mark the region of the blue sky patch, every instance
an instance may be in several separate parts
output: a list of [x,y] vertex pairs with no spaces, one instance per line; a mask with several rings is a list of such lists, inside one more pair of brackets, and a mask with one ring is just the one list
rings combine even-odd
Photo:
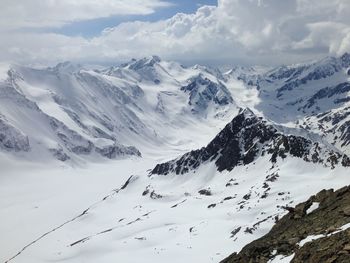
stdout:
[[145,21],[152,22],[160,20],[169,18],[173,16],[177,13],[193,13],[202,5],[217,5],[217,0],[167,0],[174,5],[166,8],[160,8],[156,10],[153,14],[147,15],[123,15],[125,16],[118,15],[104,18],[100,18],[91,20],[74,22],[66,25],[60,28],[50,29],[46,31],[61,34],[69,36],[81,36],[87,38],[98,36],[104,29],[110,27],[114,27],[124,22],[133,21]]

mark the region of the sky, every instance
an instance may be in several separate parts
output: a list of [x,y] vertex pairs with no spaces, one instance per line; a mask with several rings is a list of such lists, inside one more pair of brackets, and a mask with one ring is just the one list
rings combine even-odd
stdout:
[[295,63],[327,56],[337,56],[350,51],[350,0],[171,0],[2,0],[0,12],[0,61],[27,64],[52,64],[68,60],[81,63],[116,64],[135,58],[153,55],[157,55],[167,60],[175,60],[185,64],[246,65],[275,65]]
[[53,32],[70,36],[81,36],[89,38],[95,37],[100,35],[102,31],[106,28],[114,27],[124,22],[133,21],[146,21],[155,22],[164,19],[170,18],[178,13],[184,13],[188,14],[195,13],[200,6],[207,5],[217,6],[217,0],[170,0],[172,1],[166,1],[170,4],[165,8],[158,8],[152,13],[145,15],[134,14],[128,15],[112,15],[108,17],[96,18],[97,19],[79,21],[73,22],[56,29],[54,28],[47,28],[46,31],[48,32],[52,31]]

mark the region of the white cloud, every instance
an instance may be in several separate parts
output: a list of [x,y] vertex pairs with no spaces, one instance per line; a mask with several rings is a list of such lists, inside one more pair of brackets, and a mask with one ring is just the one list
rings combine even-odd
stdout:
[[345,44],[343,44],[346,37],[350,32],[350,27],[342,23],[332,22],[316,22],[305,25],[309,30],[309,34],[302,40],[298,42],[294,43],[293,47],[297,50],[300,49],[313,49],[320,48],[318,49],[326,48],[330,53],[339,55],[344,52],[346,48]]
[[144,15],[153,13],[156,8],[169,6],[170,4],[164,1],[156,0],[1,0],[0,19],[0,28],[4,29],[14,29],[24,27],[57,27],[75,21],[85,20],[111,16],[112,15]]
[[258,63],[271,64],[288,63],[333,54],[337,55],[350,50],[350,0],[283,0],[218,0],[218,7],[202,6],[193,14],[178,14],[167,20],[155,22],[128,22],[115,27],[104,30],[101,36],[90,39],[86,39],[78,37],[68,37],[55,34],[23,33],[9,34],[8,38],[0,44],[0,59],[31,61],[53,61],[70,59],[75,60],[104,61],[118,61],[153,54],[157,54],[165,58],[183,61],[213,61],[225,63]]

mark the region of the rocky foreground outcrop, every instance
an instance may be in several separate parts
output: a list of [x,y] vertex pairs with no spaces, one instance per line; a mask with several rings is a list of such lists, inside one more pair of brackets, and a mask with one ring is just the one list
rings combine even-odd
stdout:
[[290,262],[295,263],[335,262],[340,263],[350,262],[350,186],[346,186],[336,191],[332,190],[323,190],[305,202],[300,204],[295,207],[286,207],[289,213],[277,221],[275,225],[269,233],[247,245],[238,253],[234,253],[220,263],[242,263],[289,262],[276,260],[289,256]]

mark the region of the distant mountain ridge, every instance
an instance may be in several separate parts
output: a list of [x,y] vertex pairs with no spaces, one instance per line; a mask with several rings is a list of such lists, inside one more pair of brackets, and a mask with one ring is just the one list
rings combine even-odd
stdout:
[[[68,62],[60,63],[54,67],[38,69],[13,65],[9,70],[7,78],[0,81],[1,119],[3,127],[0,132],[2,149],[20,151],[31,151],[35,148],[40,148],[39,152],[48,151],[59,160],[66,160],[78,154],[84,159],[86,155],[95,154],[109,158],[132,155],[139,156],[156,145],[166,145],[177,137],[176,132],[178,128],[191,130],[193,126],[201,126],[214,136],[215,132],[208,129],[215,123],[221,128],[237,114],[239,108],[249,107],[258,112],[268,120],[298,130],[317,134],[340,151],[349,154],[348,146],[350,142],[350,75],[350,55],[346,53],[338,58],[329,57],[318,61],[296,65],[279,67],[264,71],[255,67],[235,67],[224,74],[217,69],[198,65],[187,68],[175,62],[162,61],[158,56],[135,59],[121,65],[103,69],[87,70],[83,66]],[[245,85],[245,90],[257,96],[242,98],[235,90],[235,85]],[[16,140],[23,142],[23,138],[28,138],[28,145],[21,147],[22,143],[16,144]],[[245,99],[255,101],[253,105],[245,105]],[[61,126],[64,131],[57,134],[57,126]],[[13,130],[13,134],[9,135],[9,130]],[[32,125],[28,119],[34,120]],[[198,145],[206,143],[202,140]]]
[[[186,68],[174,62],[166,62],[155,56],[139,59],[122,65],[101,70],[86,70],[83,66],[68,62],[60,63],[54,67],[38,69],[20,66],[12,66],[8,72],[8,77],[0,82],[0,110],[1,116],[0,147],[8,152],[32,152],[28,156],[51,156],[61,161],[72,159],[84,159],[91,155],[90,161],[101,157],[110,159],[121,158],[125,156],[141,156],[144,151],[176,139],[176,129],[195,125],[200,123],[205,127],[209,127],[201,119],[214,120],[225,124],[225,115],[233,115],[236,107],[232,98],[224,84],[220,81],[205,68]],[[182,88],[191,85],[191,90]]]

